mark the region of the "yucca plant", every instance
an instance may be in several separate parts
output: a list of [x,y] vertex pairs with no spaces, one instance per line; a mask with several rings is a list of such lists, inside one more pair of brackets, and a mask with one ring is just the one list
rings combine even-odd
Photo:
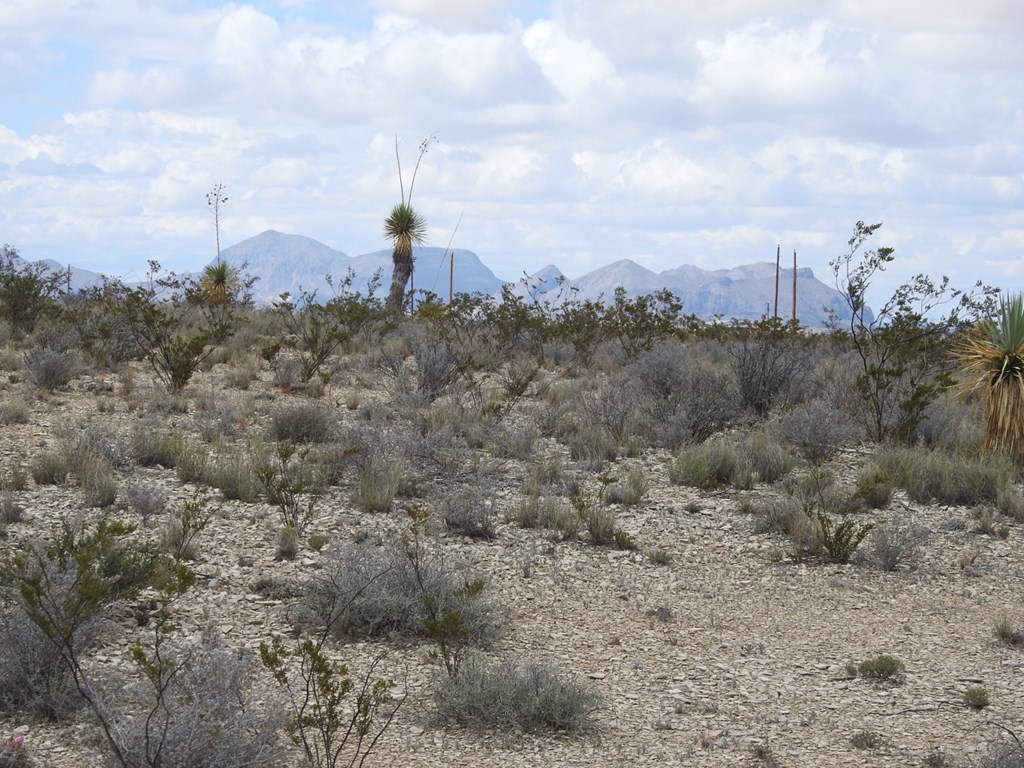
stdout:
[[384,224],[384,236],[393,243],[393,274],[387,305],[389,309],[398,310],[404,305],[405,289],[413,270],[413,247],[421,244],[425,241],[427,225],[425,219],[413,209],[410,203],[404,202],[395,205]]
[[977,394],[985,401],[986,433],[983,451],[1001,451],[1012,455],[1019,463],[1024,464],[1024,294],[1001,298],[996,317],[983,320],[955,347],[954,356],[961,364],[967,379],[961,389],[966,394]]
[[395,205],[384,223],[384,236],[393,243],[393,270],[391,286],[386,304],[387,310],[400,311],[404,304],[406,286],[413,272],[413,247],[425,243],[427,226],[424,218],[412,208],[412,196],[417,174],[421,161],[436,138],[433,134],[419,144],[419,155],[411,178],[408,197],[405,192],[397,135],[395,141],[395,150],[401,193],[401,203]]
[[200,280],[200,287],[203,298],[208,306],[213,307],[227,305],[234,297],[238,283],[238,271],[231,265],[223,261],[218,261],[205,267]]

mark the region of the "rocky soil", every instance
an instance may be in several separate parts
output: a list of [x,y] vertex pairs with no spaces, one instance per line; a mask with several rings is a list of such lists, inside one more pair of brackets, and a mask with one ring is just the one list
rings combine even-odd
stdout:
[[[998,642],[992,629],[1002,617],[1024,626],[1024,526],[1010,523],[1007,538],[978,532],[970,508],[921,507],[899,495],[889,509],[867,517],[911,516],[930,532],[916,560],[892,573],[862,565],[794,564],[783,556],[787,544],[777,536],[756,534],[743,500],[773,491],[704,493],[667,482],[668,454],[652,452],[640,459],[654,485],[639,506],[617,510],[617,523],[641,545],[634,553],[549,539],[544,532],[501,521],[495,540],[482,542],[439,532],[437,543],[450,559],[488,577],[488,592],[505,616],[508,630],[495,655],[551,663],[597,689],[604,700],[592,733],[582,736],[508,734],[437,727],[432,721],[431,683],[440,672],[424,645],[397,646],[367,641],[330,647],[357,672],[382,650],[390,650],[384,666],[410,698],[366,765],[386,766],[852,766],[972,765],[1009,729],[1024,738],[1024,651]],[[276,391],[267,370],[245,390],[229,385],[227,365],[199,374],[187,390],[188,412],[165,412],[166,395],[140,366],[126,373],[82,374],[67,391],[41,395],[17,371],[0,374],[0,401],[28,403],[29,422],[0,426],[0,467],[27,466],[34,456],[90,425],[99,425],[118,441],[126,441],[135,426],[155,416],[195,434],[202,408],[232,404],[249,418],[239,427],[243,434],[261,435],[268,412],[283,402],[308,400]],[[199,541],[198,585],[178,607],[180,632],[191,636],[212,629],[233,646],[254,649],[274,633],[290,633],[283,603],[252,592],[257,578],[273,575],[301,584],[326,555],[305,547],[294,561],[275,560],[276,510],[267,503],[217,502],[219,513]],[[0,737],[23,732],[37,765],[70,768],[102,764],[95,728],[87,722],[59,724],[0,719]],[[326,534],[332,543],[367,534],[391,541],[408,527],[403,500],[389,513],[361,513],[344,483],[321,498],[312,531]],[[8,525],[0,551],[4,556],[49,528],[62,515],[97,514],[83,506],[81,490],[72,486],[35,486],[13,494],[25,511],[23,521]],[[906,682],[890,686],[847,677],[844,666],[885,653],[906,663]],[[120,626],[94,654],[96,667],[127,665],[126,650],[140,631],[126,607]],[[164,488],[172,507],[192,496],[170,469],[126,468],[119,481],[148,482]],[[497,504],[510,510],[524,476],[520,463],[504,460],[498,469]],[[339,384],[321,399],[339,424],[358,424]],[[961,694],[970,685],[987,688],[992,705],[978,712],[963,705]],[[839,470],[852,472],[863,453],[843,453]],[[671,553],[671,562],[658,566],[647,555],[658,548]],[[155,537],[161,519],[154,519],[141,533]],[[114,513],[137,521],[137,515],[121,507]],[[362,401],[381,395],[362,388]]]

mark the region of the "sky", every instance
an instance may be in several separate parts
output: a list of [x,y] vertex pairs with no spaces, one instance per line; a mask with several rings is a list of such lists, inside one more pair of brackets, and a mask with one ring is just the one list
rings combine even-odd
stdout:
[[[947,275],[961,288],[980,280],[1008,291],[1024,290],[1024,7],[1018,0],[358,0],[330,2],[315,0],[0,0],[0,238],[29,259],[47,258],[116,276],[141,276],[150,258],[177,272],[197,269],[216,257],[215,228],[205,195],[221,183],[228,201],[221,208],[220,237],[222,248],[271,229],[308,236],[353,256],[388,247],[381,224],[404,192],[428,222],[428,244],[470,249],[505,280],[555,264],[571,278],[624,257],[658,272],[688,263],[711,270],[775,259],[776,249],[830,283],[829,261],[845,253],[855,222],[884,223],[869,245],[894,247],[896,259],[872,289],[884,293],[916,274]],[[428,143],[412,185],[420,146]]]

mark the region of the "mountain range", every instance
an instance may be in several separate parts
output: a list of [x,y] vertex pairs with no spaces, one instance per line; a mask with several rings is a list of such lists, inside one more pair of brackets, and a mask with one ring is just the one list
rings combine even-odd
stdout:
[[[568,297],[609,301],[619,286],[630,296],[650,294],[666,288],[682,300],[684,313],[704,318],[755,320],[771,315],[775,301],[776,267],[769,262],[758,262],[726,269],[706,270],[688,264],[656,273],[629,259],[619,260],[570,280],[553,264],[518,280],[511,288],[516,294],[556,305]],[[308,237],[268,231],[222,250],[222,260],[259,278],[254,287],[254,299],[261,304],[273,302],[286,292],[294,297],[315,292],[318,299],[330,298],[346,277],[352,278],[348,289],[366,294],[375,275],[381,283],[376,295],[385,296],[393,269],[390,249],[352,257]],[[470,250],[421,247],[414,249],[415,268],[412,287],[447,298],[451,273],[454,291],[498,295],[505,284]],[[796,269],[796,314],[802,325],[821,328],[832,311],[841,320],[849,317],[850,310],[840,292],[817,279],[810,268]],[[778,307],[780,316],[789,318],[792,310],[793,269],[780,270]],[[98,283],[102,276],[85,270],[72,269],[70,285],[74,289]],[[48,261],[42,264],[53,270],[63,269],[59,263]]]

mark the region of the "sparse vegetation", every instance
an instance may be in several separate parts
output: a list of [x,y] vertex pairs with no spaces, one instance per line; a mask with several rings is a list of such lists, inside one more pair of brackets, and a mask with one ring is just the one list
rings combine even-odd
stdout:
[[[706,749],[716,763],[777,765],[805,759],[821,714],[803,688],[835,685],[829,655],[865,654],[866,643],[888,644],[913,663],[913,684],[901,693],[870,690],[865,682],[896,683],[907,677],[902,662],[885,655],[848,665],[843,707],[831,714],[838,748],[878,750],[870,759],[917,763],[939,738],[951,764],[964,743],[980,758],[986,748],[962,692],[975,678],[946,679],[946,654],[981,675],[1000,709],[1012,707],[1013,664],[1024,642],[1008,589],[1024,546],[1022,472],[1006,448],[983,451],[985,415],[936,386],[951,371],[946,334],[940,360],[920,361],[924,347],[886,364],[896,383],[866,372],[851,333],[823,334],[773,320],[730,324],[682,317],[673,297],[611,296],[606,303],[550,295],[457,296],[451,303],[417,292],[414,312],[387,313],[375,298],[353,293],[351,279],[331,283],[334,297],[302,297],[267,309],[246,307],[238,273],[211,269],[174,300],[154,282],[155,324],[174,318],[166,343],[185,350],[164,372],[136,345],[117,285],[46,305],[29,334],[0,329],[0,549],[0,712],[8,723],[48,721],[54,739],[108,753],[93,761],[117,766],[166,764],[339,765],[419,760],[444,739],[454,760],[500,747],[496,730],[556,733],[565,761],[590,762],[597,744],[610,760],[639,758],[653,730],[687,750]],[[877,731],[878,696],[903,698],[920,684],[965,713],[933,727],[928,703],[908,706],[906,739]],[[766,730],[741,734],[727,718],[734,704]],[[71,365],[74,379],[45,378],[50,352]],[[778,666],[787,679],[761,675],[752,661]],[[896,340],[863,338],[869,357]],[[256,686],[252,661],[259,650],[266,674]],[[224,321],[200,350],[186,346]],[[635,734],[625,741],[604,733],[606,725]],[[775,723],[761,704],[787,712]],[[572,737],[598,727],[598,740]],[[406,694],[418,711],[399,711]],[[430,724],[419,711],[433,700]]]

